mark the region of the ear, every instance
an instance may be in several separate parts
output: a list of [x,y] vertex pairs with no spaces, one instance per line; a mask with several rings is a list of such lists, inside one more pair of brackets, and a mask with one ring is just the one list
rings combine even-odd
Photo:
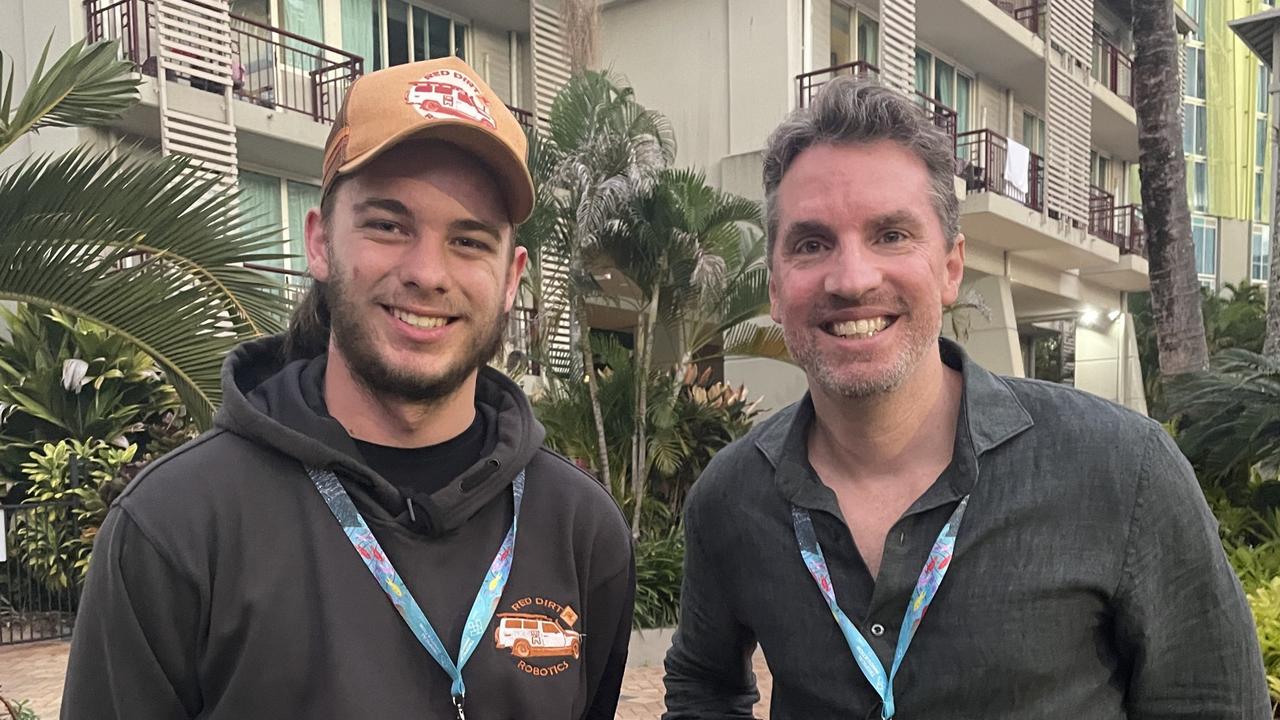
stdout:
[[505,310],[510,312],[519,293],[520,287],[520,281],[528,260],[528,254],[527,249],[521,246],[516,246],[506,275],[506,287]]
[[942,291],[942,305],[950,305],[958,300],[960,286],[963,279],[965,252],[965,238],[963,233],[959,233],[952,248],[947,254],[944,265],[944,273]]
[[331,270],[328,259],[328,240],[325,234],[324,222],[318,208],[313,208],[307,212],[305,223],[305,250],[309,274],[314,279],[321,282],[328,282]]
[[771,269],[769,271],[768,290],[770,305],[770,317],[775,322],[781,324],[781,312],[778,305],[778,282],[776,272]]

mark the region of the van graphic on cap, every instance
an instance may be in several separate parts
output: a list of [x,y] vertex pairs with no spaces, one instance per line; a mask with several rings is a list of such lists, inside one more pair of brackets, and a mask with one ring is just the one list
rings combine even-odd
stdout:
[[446,69],[441,69],[427,74],[410,85],[405,97],[406,102],[428,119],[457,118],[478,123],[495,130],[496,124],[489,109],[487,99],[479,88],[462,73]]

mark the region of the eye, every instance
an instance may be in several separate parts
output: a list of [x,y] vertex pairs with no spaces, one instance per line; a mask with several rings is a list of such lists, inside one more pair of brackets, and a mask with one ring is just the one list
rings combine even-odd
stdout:
[[464,236],[454,237],[453,243],[470,250],[487,251],[490,249],[490,244],[483,240],[476,238]]
[[391,221],[385,220],[371,220],[364,223],[361,227],[380,233],[392,234],[400,231],[400,226]]
[[907,240],[907,235],[901,231],[895,230],[888,230],[881,235],[881,241],[890,244],[895,244]]
[[817,253],[821,251],[823,247],[823,243],[819,238],[805,238],[797,242],[793,248],[793,252],[800,255]]

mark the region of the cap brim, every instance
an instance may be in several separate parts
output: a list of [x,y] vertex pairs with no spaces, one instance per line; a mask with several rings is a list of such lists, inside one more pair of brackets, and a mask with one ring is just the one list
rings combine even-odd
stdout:
[[534,204],[533,182],[525,164],[525,159],[517,156],[512,148],[495,135],[469,121],[436,120],[425,126],[412,127],[385,140],[366,152],[339,167],[336,175],[341,176],[355,172],[395,146],[409,140],[430,139],[448,142],[474,155],[487,166],[497,181],[506,200],[513,224],[518,225],[528,219]]

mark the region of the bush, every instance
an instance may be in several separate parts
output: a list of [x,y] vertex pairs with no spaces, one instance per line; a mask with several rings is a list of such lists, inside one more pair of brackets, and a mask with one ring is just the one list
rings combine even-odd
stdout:
[[1280,577],[1276,577],[1249,593],[1247,598],[1255,620],[1270,692],[1273,704],[1280,703]]
[[677,622],[683,573],[684,545],[683,527],[674,524],[665,531],[643,536],[635,546],[637,583],[635,605],[634,628],[641,629],[675,626]]

